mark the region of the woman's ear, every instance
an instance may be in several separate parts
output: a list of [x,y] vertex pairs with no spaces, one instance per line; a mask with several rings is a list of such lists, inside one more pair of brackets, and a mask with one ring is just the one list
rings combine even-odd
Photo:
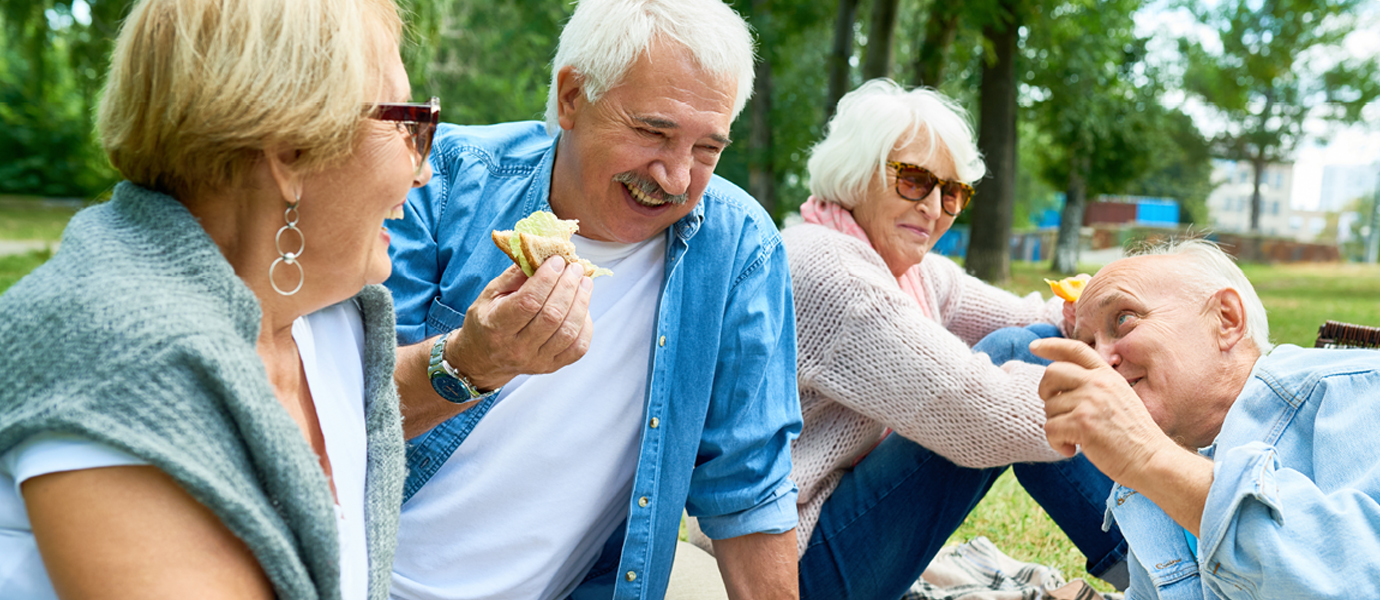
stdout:
[[1230,350],[1247,337],[1245,308],[1241,296],[1234,288],[1224,288],[1213,294],[1213,308],[1212,315],[1216,320],[1216,330],[1220,350],[1225,351]]
[[295,168],[296,163],[300,157],[300,150],[279,148],[264,149],[264,157],[274,184],[286,203],[295,203],[301,200],[302,189],[302,177]]

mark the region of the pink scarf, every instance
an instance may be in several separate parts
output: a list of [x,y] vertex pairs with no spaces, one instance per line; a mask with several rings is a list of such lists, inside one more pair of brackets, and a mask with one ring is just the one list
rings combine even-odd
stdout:
[[[811,195],[808,200],[800,208],[800,212],[805,222],[820,225],[863,241],[872,247],[871,243],[866,233],[856,222],[850,211],[837,204],[823,201]],[[933,319],[922,283],[921,266],[917,263],[896,279],[902,290],[914,299],[920,307],[923,314],[928,318]]]

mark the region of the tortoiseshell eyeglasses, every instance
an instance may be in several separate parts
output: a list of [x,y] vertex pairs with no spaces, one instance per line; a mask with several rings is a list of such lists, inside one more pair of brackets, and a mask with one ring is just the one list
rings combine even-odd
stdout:
[[427,103],[375,103],[370,117],[377,120],[394,122],[405,128],[411,139],[418,158],[416,167],[418,174],[422,171],[430,152],[434,133],[439,122],[440,102],[437,97],[432,97]]

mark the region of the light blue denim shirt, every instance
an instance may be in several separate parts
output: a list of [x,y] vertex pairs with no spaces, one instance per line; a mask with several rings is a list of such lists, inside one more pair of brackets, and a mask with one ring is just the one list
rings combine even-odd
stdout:
[[1380,352],[1369,350],[1323,350],[1284,345],[1258,361],[1247,384],[1226,417],[1215,443],[1201,452],[1214,460],[1214,478],[1205,507],[1196,557],[1190,550],[1182,529],[1154,504],[1131,489],[1115,486],[1108,502],[1108,520],[1114,518],[1128,541],[1133,557],[1127,599],[1380,598],[1380,445],[1375,442],[1380,426]]
[[[573,598],[661,598],[665,593],[684,507],[710,537],[719,539],[760,532],[783,533],[796,526],[796,487],[790,479],[789,446],[802,427],[796,382],[795,325],[788,267],[777,228],[759,204],[734,185],[715,175],[694,211],[668,229],[665,271],[650,357],[643,430],[626,527],[606,543],[604,553]],[[511,229],[516,221],[536,210],[550,210],[549,192],[556,145],[540,122],[464,127],[441,124],[430,157],[436,175],[408,197],[405,220],[388,222],[393,273],[386,284],[396,296],[398,344],[413,344],[461,326],[467,308],[487,284],[513,263],[490,241],[490,231]],[[448,459],[490,407],[490,399],[409,442],[406,497],[410,498]]]

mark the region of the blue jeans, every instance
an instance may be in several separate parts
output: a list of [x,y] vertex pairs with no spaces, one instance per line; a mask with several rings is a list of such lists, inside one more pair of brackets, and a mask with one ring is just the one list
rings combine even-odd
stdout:
[[[847,599],[891,600],[902,596],[1006,468],[966,469],[899,435],[890,435],[844,478],[822,507],[821,516],[799,565],[802,600]],[[1022,486],[1046,511],[1087,558],[1087,572],[1097,576],[1126,558],[1126,543],[1116,526],[1106,533],[1100,529],[1112,481],[1081,456],[1054,463],[1023,463],[1011,467]],[[1036,338],[1059,336],[1057,327],[1039,324],[1028,327],[997,330],[973,347],[975,352],[986,352],[997,365],[1015,359],[1042,365],[1048,363],[1029,353],[1027,345]]]

